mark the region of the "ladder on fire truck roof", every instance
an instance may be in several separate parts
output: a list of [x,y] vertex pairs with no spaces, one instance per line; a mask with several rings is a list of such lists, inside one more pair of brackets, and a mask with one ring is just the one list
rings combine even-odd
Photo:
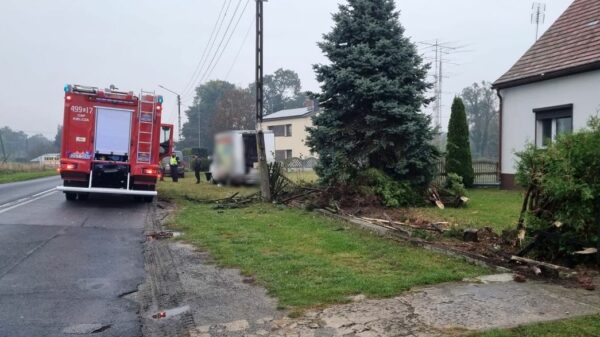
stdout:
[[[156,103],[155,92],[141,90],[139,99],[138,120],[139,124],[138,131],[138,142],[137,147],[138,151],[137,158],[137,162],[151,164],[151,154],[153,138],[153,133],[154,129],[153,125]],[[150,131],[142,131],[142,124],[150,124]],[[141,140],[143,134],[149,134],[150,141],[148,142]],[[140,149],[142,149],[141,145],[146,145],[149,150],[148,152],[145,151],[141,152]],[[152,107],[150,111],[143,109],[148,104],[152,104]],[[151,100],[147,100],[148,96],[153,98]]]

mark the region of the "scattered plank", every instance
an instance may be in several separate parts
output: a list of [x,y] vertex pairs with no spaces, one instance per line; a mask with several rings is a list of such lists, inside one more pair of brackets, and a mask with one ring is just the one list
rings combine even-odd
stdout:
[[566,273],[574,272],[569,268],[545,262],[538,261],[522,257],[516,256],[512,256],[510,261],[513,261],[528,264],[526,265],[531,265],[559,272],[568,272]]

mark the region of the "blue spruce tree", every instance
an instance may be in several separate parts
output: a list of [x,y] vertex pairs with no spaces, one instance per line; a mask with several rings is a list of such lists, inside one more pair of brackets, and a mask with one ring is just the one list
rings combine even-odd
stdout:
[[393,0],[348,0],[347,5],[339,5],[339,12],[333,15],[335,25],[332,31],[326,35],[319,45],[331,64],[314,66],[318,80],[321,84],[321,94],[316,95],[324,111],[314,118],[314,127],[309,129],[308,145],[321,157],[317,171],[323,183],[350,182],[362,171],[368,168],[379,169],[395,180],[408,182],[414,187],[425,188],[432,180],[438,152],[431,143],[434,135],[430,125],[430,118],[421,111],[431,100],[425,96],[430,86],[426,81],[428,66],[424,64],[414,44],[405,36]]

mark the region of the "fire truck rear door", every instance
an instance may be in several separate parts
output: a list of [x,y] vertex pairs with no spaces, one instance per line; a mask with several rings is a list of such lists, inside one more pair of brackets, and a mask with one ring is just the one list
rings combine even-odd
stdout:
[[130,153],[131,126],[133,110],[128,110],[100,107],[96,107],[96,126],[95,149],[95,153],[105,154],[124,155]]

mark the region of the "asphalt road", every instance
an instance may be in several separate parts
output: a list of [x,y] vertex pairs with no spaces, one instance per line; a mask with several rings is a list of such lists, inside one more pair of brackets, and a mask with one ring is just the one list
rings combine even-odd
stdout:
[[143,230],[151,205],[116,196],[92,197],[87,201],[67,202],[61,192],[50,190],[61,183],[58,176],[32,181],[0,185],[0,337],[69,336],[94,332],[92,336],[141,336],[141,322],[138,316],[139,304],[121,297],[135,290],[144,281]]

